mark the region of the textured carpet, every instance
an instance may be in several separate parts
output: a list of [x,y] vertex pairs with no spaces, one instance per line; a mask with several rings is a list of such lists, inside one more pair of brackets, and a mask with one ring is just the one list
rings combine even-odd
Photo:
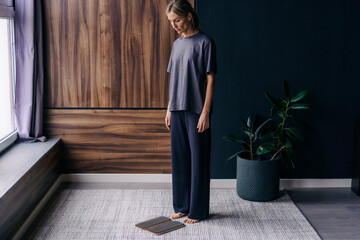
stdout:
[[[146,230],[142,230],[134,226],[137,223],[159,216],[169,216],[172,212],[172,189],[138,189],[134,190],[114,189],[64,189],[50,205],[40,221],[34,229],[29,238],[34,239],[152,239],[233,239],[281,239],[292,240],[321,239],[313,228],[289,197],[286,191],[282,191],[281,197],[271,202],[254,202],[243,200],[237,196],[235,189],[211,189],[210,200],[210,218],[195,224],[186,224],[186,227],[158,236],[152,234]],[[180,221],[186,218],[182,217]]]

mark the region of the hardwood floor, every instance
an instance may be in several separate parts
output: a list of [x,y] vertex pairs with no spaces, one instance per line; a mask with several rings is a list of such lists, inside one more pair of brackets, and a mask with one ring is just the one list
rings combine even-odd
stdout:
[[303,189],[287,189],[290,196],[301,211],[323,239],[328,240],[360,240],[360,197],[355,194],[350,188],[315,188],[307,189],[301,188]]

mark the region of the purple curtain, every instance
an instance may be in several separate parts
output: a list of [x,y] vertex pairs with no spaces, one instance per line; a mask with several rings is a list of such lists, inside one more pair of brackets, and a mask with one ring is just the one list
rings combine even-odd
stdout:
[[43,66],[42,24],[41,0],[15,0],[15,25],[16,59],[16,76],[15,99],[15,119],[20,141],[33,142],[38,141],[46,141],[46,137],[42,136],[43,116],[43,85],[44,81]]

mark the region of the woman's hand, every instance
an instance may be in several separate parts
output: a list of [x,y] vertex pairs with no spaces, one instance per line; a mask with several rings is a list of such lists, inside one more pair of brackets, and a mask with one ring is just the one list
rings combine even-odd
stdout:
[[165,124],[169,131],[170,131],[171,113],[169,110],[167,110],[165,120]]
[[198,132],[199,133],[203,132],[209,128],[210,124],[209,118],[209,114],[207,113],[202,113],[200,116],[197,126]]

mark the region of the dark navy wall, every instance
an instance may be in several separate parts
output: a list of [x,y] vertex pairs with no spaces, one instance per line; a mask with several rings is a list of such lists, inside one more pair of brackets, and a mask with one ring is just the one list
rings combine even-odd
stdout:
[[352,0],[347,1],[335,0],[314,1],[244,0],[197,0],[197,9],[203,30],[215,40],[217,46],[218,68],[214,97],[214,113],[212,117],[212,145],[211,178],[236,178],[236,164],[234,160],[225,163],[225,159],[238,149],[237,145],[224,141],[221,136],[231,133],[239,133],[241,128],[239,116],[245,117],[250,113],[255,112],[265,117],[269,115],[270,106],[263,94],[267,91],[276,96],[282,94],[281,81],[287,79],[293,93],[303,89],[309,89],[309,94],[306,100],[313,105],[313,110],[306,112],[301,112],[299,116],[311,125],[311,130],[303,129],[306,141],[296,146],[299,154],[294,170],[288,171],[282,170],[282,178],[350,178],[353,152],[353,132],[355,120],[360,118],[360,2]]

